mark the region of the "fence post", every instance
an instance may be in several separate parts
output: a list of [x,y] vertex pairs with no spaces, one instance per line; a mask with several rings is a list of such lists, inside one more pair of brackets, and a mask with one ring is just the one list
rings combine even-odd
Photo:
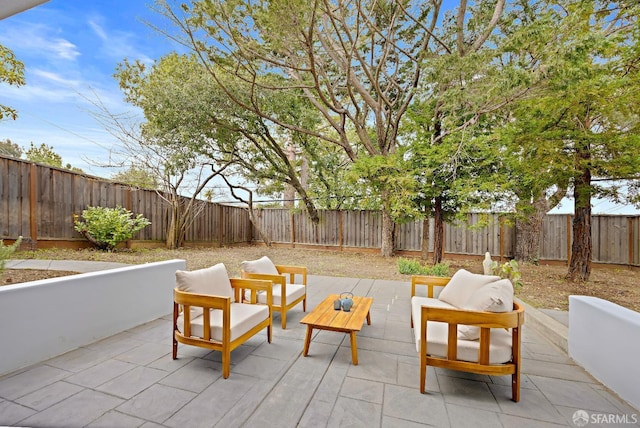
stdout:
[[343,215],[343,210],[339,210],[339,243],[340,251],[343,251],[344,241],[344,227],[343,220],[344,222]]
[[633,222],[631,217],[627,217],[628,229],[628,265],[630,270],[632,268],[631,267],[633,263],[634,256],[633,247]]
[[572,246],[571,237],[572,228],[571,215],[569,214],[566,215],[567,231],[567,236],[566,240],[567,246],[567,266],[569,266],[571,261],[571,244]]
[[503,216],[498,215],[499,225],[499,252],[500,262],[502,262],[504,258],[504,225]]
[[218,204],[219,212],[219,220],[218,237],[219,247],[223,247],[223,233],[224,213],[223,208],[221,204]]
[[37,194],[38,190],[37,181],[37,166],[33,163],[31,163],[30,168],[29,180],[30,188],[30,200],[29,212],[30,218],[30,237],[31,241],[32,249],[37,249],[37,242],[38,238],[37,231],[38,217],[37,219],[38,211],[38,199]]
[[290,217],[291,237],[291,243],[293,248],[295,248],[295,241],[296,243],[295,234],[295,223],[294,214],[291,210],[290,212]]

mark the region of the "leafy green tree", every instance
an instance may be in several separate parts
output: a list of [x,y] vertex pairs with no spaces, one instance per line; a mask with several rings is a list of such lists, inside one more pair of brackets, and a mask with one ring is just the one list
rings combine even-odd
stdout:
[[159,181],[157,176],[147,169],[131,164],[127,169],[113,174],[111,178],[112,180],[128,184],[139,188],[148,189],[159,189]]
[[[5,46],[0,45],[0,82],[4,82],[10,85],[21,86],[25,84],[24,71],[24,64],[16,58],[13,52]],[[17,112],[12,108],[6,105],[0,104],[0,121],[6,118],[15,119],[17,118]]]
[[[339,147],[353,163],[362,156],[381,160],[397,152],[400,123],[413,99],[423,72],[423,61],[434,53],[431,47],[442,44],[434,30],[440,19],[441,0],[407,2],[368,1],[355,3],[340,0],[311,2],[281,0],[262,4],[244,0],[232,1],[215,0],[196,2],[180,11],[173,10],[168,3],[160,1],[158,9],[175,23],[188,45],[197,53],[209,72],[223,88],[229,102],[286,129],[308,135]],[[322,117],[325,126],[304,127],[294,118],[275,114],[265,101],[282,92],[297,95],[301,93]],[[495,28],[504,6],[504,0],[484,0],[476,10],[470,42],[473,47],[483,44]],[[373,184],[383,210],[382,255],[389,256],[393,253],[394,210],[397,205],[392,200],[393,185],[386,186],[381,182]],[[463,21],[467,11],[463,8]]]
[[58,168],[63,168],[62,157],[54,151],[54,147],[43,143],[39,146],[34,145],[31,141],[29,148],[25,152],[25,157],[30,161],[39,163]]
[[[535,200],[554,187],[558,189],[569,188],[574,200],[573,240],[567,279],[585,281],[589,279],[592,255],[591,230],[591,197],[598,196],[620,201],[633,199],[640,179],[640,158],[637,154],[640,149],[640,95],[637,89],[640,82],[640,72],[638,67],[640,6],[622,1],[585,1],[551,1],[548,16],[551,24],[556,30],[553,34],[554,43],[539,51],[540,67],[545,70],[545,86],[531,99],[518,104],[505,131],[510,139],[509,149],[514,157],[521,160],[516,173],[523,178],[523,195]],[[615,180],[622,180],[633,190],[624,194]],[[543,184],[536,187],[536,180]]]
[[19,159],[22,155],[23,150],[18,144],[14,143],[9,139],[4,140],[0,140],[0,154],[3,155],[13,157]]

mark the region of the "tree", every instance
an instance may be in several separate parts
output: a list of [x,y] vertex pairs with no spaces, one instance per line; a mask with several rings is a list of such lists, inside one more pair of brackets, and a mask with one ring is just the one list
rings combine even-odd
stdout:
[[43,143],[39,146],[35,146],[33,142],[31,142],[29,148],[25,152],[25,157],[30,161],[39,163],[54,167],[61,168],[63,167],[62,161],[62,157],[54,151],[54,147]]
[[112,175],[111,179],[120,182],[144,189],[159,189],[159,178],[151,171],[142,167],[130,164],[128,168]]
[[[441,2],[437,0],[404,3],[379,1],[348,2],[324,0],[309,2],[279,0],[263,4],[240,0],[231,2],[216,0],[195,3],[190,7],[184,5],[182,12],[173,9],[165,2],[159,2],[159,11],[172,20],[182,33],[185,43],[195,52],[232,103],[286,129],[309,135],[341,148],[352,162],[363,156],[383,161],[397,151],[400,122],[412,101],[421,77],[423,62],[430,54],[431,46],[441,43],[434,31],[439,19]],[[281,93],[301,93],[322,116],[326,126],[307,129],[289,118],[274,115],[258,95]],[[382,256],[393,255],[394,219],[392,215],[392,186],[387,187],[382,182],[375,185],[383,209]],[[476,17],[473,46],[481,45],[493,30],[504,5],[504,0],[490,1],[486,0],[478,10],[486,17],[489,4],[493,4],[492,17],[484,21]]]
[[[24,73],[24,64],[16,58],[13,52],[9,49],[2,45],[0,45],[0,82],[5,82],[10,85],[21,86],[25,84]],[[12,108],[6,105],[0,104],[0,121],[6,118],[15,119],[17,118],[17,112]]]
[[9,139],[4,140],[0,140],[0,154],[6,156],[13,157],[19,159],[22,155],[23,150],[18,144],[14,143]]
[[[554,29],[554,43],[547,52],[539,52],[546,76],[544,90],[533,99],[521,102],[514,111],[508,131],[512,133],[510,146],[522,161],[520,169],[522,176],[533,182],[535,177],[546,184],[538,188],[531,187],[531,196],[534,200],[544,195],[548,188],[561,190],[570,187],[574,198],[573,238],[567,279],[585,281],[589,279],[592,255],[591,230],[591,200],[593,196],[607,197],[613,200],[628,200],[634,195],[620,192],[620,185],[610,180],[623,180],[633,188],[639,184],[640,158],[636,155],[640,149],[640,96],[637,90],[640,79],[640,72],[638,66],[640,33],[638,25],[639,6],[620,1],[560,1],[552,3],[549,15]],[[608,185],[602,185],[603,179]]]
[[[286,145],[293,143],[301,145],[311,144],[309,137],[272,126],[259,117],[229,102],[222,89],[195,57],[172,53],[162,58],[151,67],[138,63],[131,64],[125,61],[118,69],[117,77],[128,101],[143,109],[147,121],[143,125],[142,131],[145,137],[170,149],[200,157],[217,171],[217,175],[234,176],[257,183],[261,193],[282,192],[285,185],[290,185],[300,194],[311,217],[317,222],[319,218],[314,204],[302,183],[299,169],[287,156]],[[297,121],[312,126],[313,118],[296,99],[287,94],[270,98],[269,103],[275,114],[295,116]]]

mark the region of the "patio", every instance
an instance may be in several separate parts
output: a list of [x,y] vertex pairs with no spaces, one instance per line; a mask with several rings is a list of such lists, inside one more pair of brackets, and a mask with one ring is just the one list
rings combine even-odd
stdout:
[[304,314],[300,305],[288,313],[288,330],[279,328],[279,315],[274,315],[273,343],[267,344],[265,331],[233,352],[230,379],[222,379],[220,354],[180,344],[177,361],[171,360],[171,319],[170,315],[47,361],[0,378],[0,424],[39,427],[135,427],[332,426],[415,426],[426,425],[446,427],[575,426],[571,418],[578,409],[591,414],[618,415],[636,423],[632,418],[638,412],[611,393],[525,322],[523,337],[522,391],[520,403],[511,402],[510,377],[489,377],[429,368],[427,379],[428,394],[423,395],[418,392],[418,359],[409,325],[409,286],[408,282],[309,276],[309,310],[328,294],[349,291],[374,298],[371,314],[372,326],[365,325],[358,335],[359,366],[352,365],[349,337],[345,334],[321,331],[314,334],[307,358],[301,356],[306,330],[299,322]]

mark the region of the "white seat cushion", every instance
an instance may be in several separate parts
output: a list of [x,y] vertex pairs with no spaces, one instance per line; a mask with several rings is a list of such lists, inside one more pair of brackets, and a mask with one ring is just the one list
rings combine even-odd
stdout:
[[[235,340],[255,326],[269,317],[269,310],[267,305],[261,305],[238,303],[231,303],[230,318],[231,341]],[[212,310],[210,319],[211,333],[212,339],[218,341],[222,341],[222,310]],[[203,338],[204,317],[201,315],[191,320],[191,335],[197,337]],[[182,313],[178,318],[177,324],[180,331],[184,332],[184,319]]]
[[245,261],[241,262],[241,270],[249,273],[268,274],[278,275],[279,273],[277,269],[271,260],[267,256],[263,256],[262,258],[255,260],[249,261]]
[[453,275],[448,283],[440,293],[437,299],[450,304],[460,309],[467,301],[474,292],[484,285],[500,280],[500,276],[493,276],[476,274],[460,269]]
[[[512,353],[511,346],[511,333],[503,329],[491,329],[490,364],[498,364],[507,362],[511,360]],[[447,349],[448,323],[429,321],[427,326],[428,354],[434,356],[446,358]],[[421,306],[456,309],[451,305],[434,298],[420,297],[417,296],[412,298],[412,313],[414,325],[414,335],[417,352],[420,352],[421,326]],[[478,362],[479,341],[458,339],[458,351],[457,358],[461,360],[473,362]],[[458,325],[459,329],[464,326]]]
[[[306,287],[304,285],[296,284],[286,284],[286,300],[288,304],[305,295],[306,291]],[[280,306],[282,299],[282,288],[280,284],[273,284],[273,304]],[[266,292],[262,291],[258,293],[258,302],[266,304],[267,302],[267,297]]]

